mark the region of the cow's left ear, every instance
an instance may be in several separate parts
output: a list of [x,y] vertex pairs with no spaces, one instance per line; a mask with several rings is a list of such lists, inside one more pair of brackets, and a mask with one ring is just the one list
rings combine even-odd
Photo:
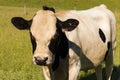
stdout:
[[32,20],[28,20],[30,21],[24,19],[21,17],[13,17],[11,20],[12,24],[17,28],[21,30],[24,30],[29,29],[32,23]]
[[77,19],[69,19],[65,21],[61,21],[58,19],[57,18],[57,23],[59,27],[63,29],[65,31],[72,31],[73,30],[78,26],[79,22]]

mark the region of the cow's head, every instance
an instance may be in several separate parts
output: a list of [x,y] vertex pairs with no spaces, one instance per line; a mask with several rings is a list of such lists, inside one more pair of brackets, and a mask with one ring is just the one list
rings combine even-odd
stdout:
[[62,31],[71,31],[75,28],[76,28],[79,23],[76,19],[69,19],[65,21],[61,21],[57,18],[55,14],[55,10],[53,8],[43,7],[43,10],[38,11],[35,16],[34,16],[32,20],[28,20],[30,21],[24,19],[20,17],[13,17],[11,20],[11,21],[15,27],[21,30],[29,30],[32,44],[33,48],[33,60],[35,64],[41,65],[45,65],[56,64],[59,60],[59,58],[65,58],[68,53],[68,42],[64,32]]

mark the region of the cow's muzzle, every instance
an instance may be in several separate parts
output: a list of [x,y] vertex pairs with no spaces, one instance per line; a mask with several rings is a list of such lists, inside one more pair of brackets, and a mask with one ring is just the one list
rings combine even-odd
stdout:
[[35,63],[38,65],[42,65],[40,66],[44,65],[42,66],[46,65],[46,61],[48,60],[48,57],[46,57],[43,59],[42,59],[39,57],[34,57],[35,61]]

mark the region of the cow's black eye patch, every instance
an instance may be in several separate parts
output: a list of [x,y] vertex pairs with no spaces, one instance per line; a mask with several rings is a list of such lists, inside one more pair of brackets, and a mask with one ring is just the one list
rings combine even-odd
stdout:
[[106,38],[105,35],[101,29],[99,29],[99,35],[101,39],[104,43],[106,42]]
[[37,46],[35,39],[32,35],[30,31],[30,37],[32,45],[33,50],[33,54],[36,48],[36,44]]

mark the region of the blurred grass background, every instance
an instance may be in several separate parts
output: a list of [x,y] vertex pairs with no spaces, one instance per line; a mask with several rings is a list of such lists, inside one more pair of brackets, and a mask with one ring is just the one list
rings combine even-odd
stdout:
[[[112,80],[120,80],[120,4],[119,6],[120,1],[118,0],[58,0],[26,0],[26,5],[27,7],[26,12],[27,10],[27,15],[24,14],[24,0],[0,0],[0,80],[44,80],[44,78],[42,72],[41,67],[37,66],[32,63],[32,50],[29,35],[28,31],[20,31],[13,27],[13,26],[11,23],[10,19],[15,16],[21,16],[27,19],[31,19],[33,17],[37,10],[41,9],[42,6],[45,5],[56,8],[57,11],[62,10],[68,10],[73,9],[82,10],[90,8],[98,5],[103,4],[107,5],[110,10],[112,10],[116,17],[117,23],[117,43],[116,52],[114,58],[114,70],[112,76]],[[78,79],[83,80],[96,80],[94,70],[91,70],[87,73],[81,71],[80,78]],[[103,80],[105,80],[104,78]],[[104,71],[103,72],[104,74]]]

